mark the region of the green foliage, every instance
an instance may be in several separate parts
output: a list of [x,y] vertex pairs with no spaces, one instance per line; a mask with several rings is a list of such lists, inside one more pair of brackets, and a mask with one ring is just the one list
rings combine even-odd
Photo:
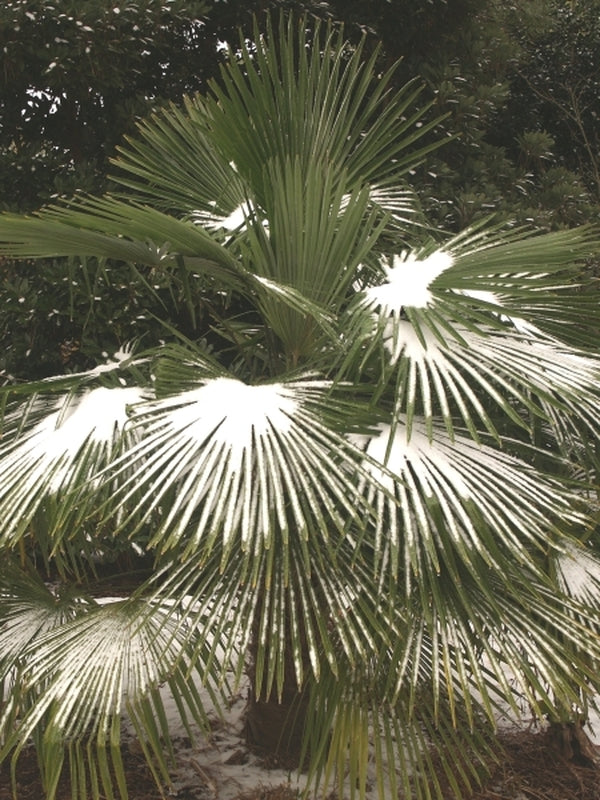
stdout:
[[555,143],[555,164],[580,175],[585,185],[597,202],[600,197],[600,180],[598,123],[600,112],[597,55],[600,42],[600,5],[597,1],[561,3],[554,0],[545,0],[534,15],[526,4],[505,10],[505,23],[521,49],[515,64],[511,95],[502,123],[509,117],[535,130],[549,132]]
[[456,142],[439,155],[439,160],[427,165],[429,172],[424,175],[423,196],[437,198],[429,210],[446,225],[462,226],[495,210],[507,218],[530,223],[545,229],[569,226],[597,218],[598,190],[597,93],[594,52],[598,51],[598,10],[594,4],[545,1],[541,2],[485,3],[437,60],[428,61],[424,72],[442,108],[452,109],[449,125],[459,135]]
[[[355,45],[366,31],[365,54],[380,46],[377,62],[380,71],[401,58],[393,79],[397,87],[419,75],[426,84],[424,103],[432,99],[431,120],[449,115],[424,141],[448,140],[446,146],[427,155],[411,181],[431,224],[456,231],[491,214],[551,231],[598,219],[596,87],[594,73],[598,15],[595,3],[562,3],[546,0],[507,3],[452,0],[429,2],[301,2],[294,0],[207,2],[135,2],[26,0],[1,4],[0,13],[0,206],[26,212],[53,198],[110,187],[110,162],[123,135],[132,135],[137,121],[173,101],[178,104],[183,93],[204,90],[226,56],[220,42],[237,42],[237,25],[252,39],[251,14],[272,8],[303,9],[316,16],[345,23],[345,34]],[[117,265],[48,265],[45,270],[4,262],[1,268],[9,281],[0,283],[0,301],[6,312],[0,324],[0,368],[3,379],[38,378],[60,368],[82,369],[96,362],[101,352],[114,353],[124,341],[141,337],[148,346],[166,335],[164,329],[120,311],[124,305],[167,318],[190,335],[211,335],[205,319],[197,310],[191,319],[185,285],[165,287],[159,279],[136,285],[135,298],[126,298],[131,268]],[[87,294],[85,271],[101,274],[106,268],[119,273],[110,284],[123,287],[116,293],[99,277],[93,295]],[[194,166],[184,163],[173,180],[193,191]]]
[[237,38],[237,29],[261,4],[257,1],[240,3],[210,3],[205,0],[85,0],[9,0],[0,6],[0,209],[33,210],[57,195],[71,196],[75,191],[98,191],[106,188],[108,161],[125,133],[132,132],[137,121],[170,100],[180,101],[182,95],[204,88],[208,79],[216,74],[223,56],[219,43]]
[[[428,228],[408,181],[431,152],[440,121],[413,83],[398,85],[398,68],[380,71],[380,52],[369,53],[365,39],[349,45],[333,27],[284,16],[229,51],[228,61],[206,94],[158,111],[121,146],[113,168],[119,191],[55,204],[27,217],[12,213],[0,216],[0,254],[9,259],[68,259],[74,305],[86,280],[115,298],[152,297],[169,336],[79,371],[6,387],[0,460],[0,644],[0,676],[11,692],[0,714],[0,758],[15,758],[30,737],[38,749],[48,800],[52,800],[62,764],[70,760],[73,800],[127,792],[118,750],[123,716],[129,716],[160,782],[168,776],[169,735],[158,690],[167,681],[185,718],[203,722],[202,701],[189,679],[193,673],[218,702],[241,678],[251,653],[251,692],[262,700],[284,700],[291,686],[304,692],[308,722],[303,733],[311,789],[350,774],[349,796],[364,797],[371,762],[381,799],[400,786],[424,800],[441,797],[430,754],[435,751],[459,798],[478,781],[476,763],[488,755],[498,712],[528,706],[536,717],[562,721],[592,704],[600,688],[600,652],[596,505],[600,364],[595,350],[600,311],[583,268],[600,250],[598,230],[590,226],[542,234],[484,219],[451,236]],[[102,605],[59,592],[53,614],[53,590],[26,574],[41,564],[58,583],[93,586],[94,563],[130,544],[152,562],[152,573],[127,600]],[[551,135],[528,129],[520,136],[522,158],[544,171]],[[89,308],[89,335],[100,348],[105,312],[115,323],[139,316],[134,304],[115,313],[96,300]],[[590,589],[585,597],[567,581],[569,560],[576,559]],[[463,105],[494,113],[496,93],[482,90]],[[185,308],[185,325],[173,317]]]

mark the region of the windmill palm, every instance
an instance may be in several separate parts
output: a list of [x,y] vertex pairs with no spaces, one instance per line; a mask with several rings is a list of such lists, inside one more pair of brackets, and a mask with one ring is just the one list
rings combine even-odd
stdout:
[[[599,249],[598,235],[590,228],[538,235],[485,223],[453,236],[432,233],[422,222],[405,179],[426,153],[423,109],[415,110],[418,88],[394,88],[392,71],[382,76],[332,29],[316,28],[309,48],[305,25],[284,21],[235,53],[208,94],[156,114],[122,147],[115,163],[123,194],[74,200],[27,217],[0,217],[0,251],[8,256],[110,258],[167,276],[184,287],[190,309],[208,308],[214,324],[197,342],[182,338],[171,321],[163,348],[124,355],[91,371],[10,388],[0,446],[0,546],[3,553],[0,673],[8,699],[0,716],[1,758],[17,757],[33,736],[49,800],[68,760],[74,798],[127,792],[119,747],[124,717],[129,716],[159,782],[168,778],[167,727],[159,687],[167,682],[187,723],[205,721],[198,681],[218,698],[248,669],[252,681],[247,733],[255,745],[297,757],[300,740],[312,785],[350,776],[350,792],[364,794],[371,758],[382,798],[413,789],[423,798],[437,795],[432,747],[459,796],[475,781],[499,712],[528,705],[536,715],[564,721],[594,701],[600,654],[596,600],[570,591],[560,564],[582,551],[593,583],[593,516],[589,514],[598,414],[597,302],[578,287],[581,264]],[[116,541],[128,541],[154,556],[154,572],[129,598],[103,604],[65,587],[86,581],[86,564]],[[34,555],[56,578],[51,586],[32,576]]]

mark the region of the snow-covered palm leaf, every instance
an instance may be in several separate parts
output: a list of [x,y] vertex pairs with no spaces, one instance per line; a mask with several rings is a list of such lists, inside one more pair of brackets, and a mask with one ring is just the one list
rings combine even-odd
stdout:
[[[157,782],[168,782],[169,724],[160,687],[168,687],[190,734],[190,723],[206,725],[205,702],[193,683],[194,664],[190,659],[192,648],[188,636],[184,637],[169,608],[152,607],[144,600],[114,600],[100,604],[92,601],[79,605],[77,615],[44,633],[40,631],[31,597],[11,598],[13,607],[24,602],[30,610],[28,620],[37,626],[37,635],[23,646],[19,655],[19,692],[13,695],[19,699],[18,723],[11,705],[6,706],[0,716],[0,733],[4,742],[0,758],[5,758],[13,751],[13,766],[31,736],[37,749],[47,797],[52,800],[67,755],[71,774],[79,777],[72,785],[73,797],[77,800],[111,795],[115,785],[121,798],[128,797],[120,748],[124,720],[128,718],[132,734],[137,736]],[[38,620],[44,621],[52,593],[48,591],[48,600],[37,601]],[[5,624],[0,631],[0,640],[12,636],[12,626]],[[195,647],[195,660],[201,655],[203,649]]]
[[575,415],[591,429],[595,429],[600,411],[600,396],[596,389],[600,373],[600,362],[594,355],[580,354],[558,342],[509,329],[503,331],[481,328],[476,332],[456,326],[455,332],[461,339],[445,337],[445,347],[428,327],[421,325],[418,335],[410,321],[401,320],[389,326],[389,334],[384,343],[392,361],[398,363],[396,382],[399,388],[396,407],[410,416],[418,412],[430,424],[434,417],[443,416],[448,432],[452,435],[454,420],[459,417],[477,439],[476,427],[483,425],[491,435],[497,436],[498,417],[503,414],[518,426],[526,427],[531,424],[531,415],[546,417],[552,408]]
[[[461,435],[450,438],[443,429],[434,429],[432,440],[425,424],[414,422],[411,430],[401,420],[394,426],[380,425],[378,434],[363,439],[365,450],[372,460],[383,464],[392,475],[378,475],[379,483],[396,496],[396,502],[374,485],[367,490],[367,495],[377,508],[376,562],[383,562],[395,576],[402,574],[407,598],[418,586],[424,587],[441,572],[448,572],[458,578],[457,564],[463,564],[476,575],[481,562],[502,571],[507,556],[524,564],[532,564],[531,547],[547,549],[555,531],[558,536],[561,524],[583,524],[585,517],[575,509],[581,500],[558,481],[543,476],[526,462]],[[371,462],[366,469],[377,471]]]
[[561,587],[574,597],[591,605],[598,605],[598,600],[600,596],[600,561],[592,549],[583,547],[577,547],[573,545],[563,553],[559,554],[556,560],[558,577]]
[[[443,797],[435,782],[439,773],[430,759],[434,753],[459,798],[482,773],[468,765],[489,763],[491,740],[498,719],[508,715],[514,718],[533,713],[553,720],[566,719],[574,706],[584,709],[592,700],[600,654],[599,617],[589,618],[590,608],[560,596],[556,586],[539,582],[537,575],[507,561],[505,574],[482,567],[477,578],[463,570],[459,581],[445,573],[415,592],[407,602],[398,602],[389,583],[380,598],[377,616],[388,635],[377,640],[381,648],[374,658],[338,660],[336,673],[325,672],[318,683],[311,683],[311,714],[307,743],[315,779],[337,777],[340,786],[346,782],[351,795],[362,797],[368,783],[376,779],[380,797],[396,796],[396,780],[408,794],[410,785],[420,798]],[[362,568],[356,570],[355,586],[362,586],[364,575]]]
[[[588,255],[596,240],[576,231],[571,240],[566,232],[559,241],[570,246],[564,252],[553,234],[524,240],[508,233],[508,244],[497,236],[449,243],[447,248],[395,256],[389,264],[382,264],[386,281],[365,288],[357,297],[356,304],[371,314],[371,324],[356,312],[349,317],[350,340],[368,341],[368,353],[376,352],[380,341],[395,372],[398,411],[406,412],[409,428],[414,414],[422,414],[430,426],[435,415],[443,417],[450,436],[457,416],[477,439],[477,427],[482,425],[493,435],[497,435],[495,420],[499,411],[518,425],[527,425],[529,414],[546,415],[542,406],[578,407],[577,413],[593,427],[598,415],[598,361],[591,353],[579,353],[538,327],[539,318],[530,312],[542,303],[554,310],[554,303],[573,320],[573,307],[580,299],[570,282],[578,260]],[[513,257],[512,251],[517,242],[524,245],[525,256]],[[583,325],[589,325],[589,316],[586,309],[577,309]],[[496,291],[481,290],[484,281]]]
[[130,434],[125,431],[129,406],[139,403],[144,396],[144,391],[136,387],[96,387],[60,396],[36,397],[24,408],[20,407],[6,417],[0,448],[0,541],[12,545],[27,532],[37,514],[42,514],[57,544],[70,534],[69,526],[76,519],[82,523],[99,502],[102,495],[95,475],[133,442]]
[[289,686],[291,670],[298,686],[304,687],[328,671],[337,674],[339,660],[356,667],[376,657],[383,644],[391,646],[392,638],[387,618],[381,612],[379,575],[356,563],[357,549],[351,537],[343,537],[333,531],[325,538],[320,531],[310,531],[307,540],[291,535],[288,542],[274,541],[268,550],[263,547],[240,553],[223,564],[218,550],[207,557],[201,552],[188,557],[184,562],[170,562],[148,586],[159,603],[187,609],[188,629],[192,633],[200,620],[207,639],[213,644],[211,657],[224,676],[231,671],[241,678],[250,644],[254,641],[253,673],[256,695],[267,696],[272,690],[281,693],[285,679]]
[[31,647],[35,639],[64,623],[75,616],[79,605],[86,600],[69,591],[51,592],[39,577],[26,574],[9,562],[3,564],[0,573],[0,639],[2,643],[0,649],[0,687],[8,679],[17,667],[22,654]]
[[306,538],[313,527],[325,535],[329,529],[344,531],[350,524],[365,520],[366,504],[358,499],[349,478],[359,469],[356,449],[346,440],[342,426],[349,407],[346,400],[333,400],[329,383],[312,378],[249,385],[232,376],[205,377],[199,372],[196,388],[158,398],[137,407],[131,419],[131,435],[139,439],[107,473],[108,480],[123,479],[111,502],[133,509],[130,514],[148,518],[156,511],[162,516],[152,542],[162,550],[176,546],[189,555],[199,548],[208,553],[217,539],[221,540],[225,559],[234,547],[243,551],[270,546],[274,537],[285,543],[290,536]]
[[417,599],[391,625],[397,632],[389,659],[400,668],[388,673],[385,692],[391,698],[408,693],[414,700],[424,687],[433,700],[436,717],[441,698],[446,698],[455,713],[462,711],[470,717],[476,705],[493,726],[501,709],[518,717],[524,708],[539,717],[550,713],[554,719],[567,716],[571,707],[582,703],[593,695],[600,652],[597,612],[560,594],[557,585],[540,579],[535,573],[507,562],[503,573],[481,567],[478,579],[463,570],[461,584],[444,574],[429,582],[427,591],[428,605]]
[[[584,707],[591,701],[600,652],[600,638],[589,629],[598,630],[598,615],[589,618],[590,609],[562,597],[555,586],[539,581],[539,575],[508,559],[504,573],[481,564],[477,578],[463,568],[458,578],[445,572],[417,589],[409,600],[399,601],[390,582],[379,596],[377,619],[387,634],[376,639],[381,649],[374,657],[337,661],[335,673],[325,672],[317,683],[311,683],[312,711],[307,744],[316,780],[322,779],[321,770],[343,783],[351,773],[347,788],[361,798],[368,782],[377,781],[380,798],[394,796],[396,779],[407,793],[414,777],[423,784],[413,787],[419,797],[439,797],[435,784],[437,770],[430,759],[434,752],[460,798],[471,781],[477,783],[477,772],[469,769],[469,764],[489,761],[491,737],[499,717],[534,713],[555,720],[567,718],[573,706]],[[368,584],[369,567],[355,565],[353,592]]]
[[[452,294],[462,295],[466,304],[473,300],[498,306],[496,310],[502,321],[522,332],[549,336],[574,348],[595,349],[598,318],[598,305],[590,293],[580,292],[584,265],[597,256],[599,244],[597,228],[591,226],[542,234],[518,230],[489,229],[482,223],[475,231],[469,229],[443,245],[453,257],[452,269],[440,273],[433,286],[438,302],[446,300]],[[452,315],[451,306],[442,306],[447,314]]]

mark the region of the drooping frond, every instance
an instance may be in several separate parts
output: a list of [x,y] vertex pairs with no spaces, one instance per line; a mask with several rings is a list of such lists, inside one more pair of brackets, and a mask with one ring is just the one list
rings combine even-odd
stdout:
[[[572,319],[574,306],[580,302],[576,287],[570,285],[574,275],[572,262],[589,253],[595,242],[586,232],[560,236],[560,240],[571,244],[568,255],[554,253],[558,242],[553,235],[521,239],[509,232],[506,243],[493,235],[464,252],[451,240],[445,248],[396,256],[381,265],[383,281],[366,286],[356,297],[354,308],[348,319],[348,338],[354,359],[358,351],[355,341],[363,341],[363,361],[383,350],[396,388],[396,410],[406,414],[409,429],[414,416],[423,416],[430,429],[434,419],[442,417],[451,437],[456,420],[467,427],[476,440],[481,426],[498,438],[498,418],[509,419],[512,425],[528,427],[532,416],[547,417],[549,408],[569,409],[593,431],[599,410],[598,382],[600,363],[591,351],[578,350],[554,336],[533,309],[547,304],[550,316],[556,310]],[[505,251],[524,243],[525,254],[511,260]],[[583,325],[589,326],[588,306],[579,310]],[[557,331],[564,327],[557,314]],[[482,291],[484,282],[494,290]]]
[[274,536],[283,547],[291,535],[304,539],[313,525],[324,534],[330,527],[342,531],[367,512],[357,502],[347,477],[357,470],[357,452],[331,424],[336,411],[325,382],[317,380],[296,380],[250,386],[237,379],[225,376],[198,380],[198,387],[138,406],[131,420],[131,433],[139,439],[108,472],[110,481],[126,476],[112,500],[145,518],[162,509],[153,543],[162,549],[183,546],[188,555],[200,547],[208,552],[218,537],[227,555],[234,546],[244,551],[272,545]]
[[13,545],[28,529],[37,513],[48,512],[50,528],[59,541],[65,533],[65,523],[75,515],[80,520],[85,519],[86,513],[98,503],[100,487],[94,476],[132,442],[131,437],[125,430],[128,418],[127,408],[143,400],[145,390],[135,387],[110,388],[98,386],[79,393],[70,393],[59,398],[34,399],[24,411],[20,408],[6,417],[3,436],[0,447],[0,539],[5,544]]
[[[0,758],[13,752],[13,777],[21,751],[31,737],[39,753],[41,774],[48,800],[54,798],[63,765],[69,764],[74,800],[112,796],[115,789],[126,800],[125,770],[120,750],[124,719],[128,719],[132,730],[137,735],[157,783],[168,782],[169,733],[161,686],[168,686],[191,736],[190,723],[206,726],[205,702],[193,684],[192,646],[187,644],[169,608],[150,607],[146,601],[116,600],[101,604],[89,600],[79,602],[71,616],[48,625],[48,608],[57,605],[57,599],[48,588],[45,596],[15,593],[15,581],[1,591],[4,600],[0,614],[0,652],[4,652],[16,633],[20,633],[20,646],[11,671],[4,677],[11,685],[12,701],[4,706],[0,715]],[[196,646],[196,660],[203,652]]]
[[[374,461],[383,464],[390,473],[377,476],[379,483],[395,496],[396,503],[375,486],[368,490],[369,499],[377,506],[377,528],[375,557],[388,565],[394,575],[402,574],[407,598],[417,588],[445,571],[458,576],[457,565],[461,564],[476,574],[482,562],[501,571],[507,558],[533,566],[531,548],[549,548],[558,519],[563,524],[582,524],[584,518],[576,511],[578,497],[549,476],[544,478],[526,462],[461,435],[451,439],[445,431],[435,428],[432,439],[423,423],[414,423],[410,433],[401,420],[394,426],[380,425],[378,434],[363,439],[365,451]],[[378,471],[371,462],[366,469]]]

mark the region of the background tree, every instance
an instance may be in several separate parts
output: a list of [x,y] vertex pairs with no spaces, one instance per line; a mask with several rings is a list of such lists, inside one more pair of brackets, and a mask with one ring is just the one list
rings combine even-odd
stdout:
[[[599,415],[596,301],[579,292],[580,265],[600,248],[597,232],[589,227],[538,235],[485,222],[445,236],[427,227],[406,179],[432,147],[425,138],[439,123],[427,117],[414,84],[396,88],[393,71],[381,73],[377,56],[310,21],[281,18],[280,27],[241,43],[208,93],[158,112],[121,148],[114,172],[122,192],[75,199],[26,217],[10,213],[0,217],[0,251],[8,257],[106,259],[135,266],[139,281],[176,280],[190,309],[210,314],[212,339],[185,337],[171,325],[172,340],[144,353],[127,352],[88,371],[11,387],[0,448],[0,675],[9,696],[0,714],[0,758],[14,758],[33,737],[49,800],[68,761],[74,798],[127,792],[119,748],[123,714],[129,717],[158,780],[169,778],[163,747],[169,736],[157,687],[167,682],[186,717],[202,723],[205,714],[191,675],[210,687],[217,702],[250,663],[249,735],[253,743],[281,756],[306,757],[312,785],[349,775],[350,796],[364,796],[372,757],[381,798],[415,790],[418,798],[441,796],[429,752],[434,748],[458,798],[478,780],[477,766],[490,752],[497,709],[527,704],[537,717],[578,729],[599,688],[598,596],[571,591],[567,567],[575,558],[591,587],[598,572],[590,497]],[[101,604],[94,601],[96,559],[131,542],[153,562],[150,576],[127,599]]]

